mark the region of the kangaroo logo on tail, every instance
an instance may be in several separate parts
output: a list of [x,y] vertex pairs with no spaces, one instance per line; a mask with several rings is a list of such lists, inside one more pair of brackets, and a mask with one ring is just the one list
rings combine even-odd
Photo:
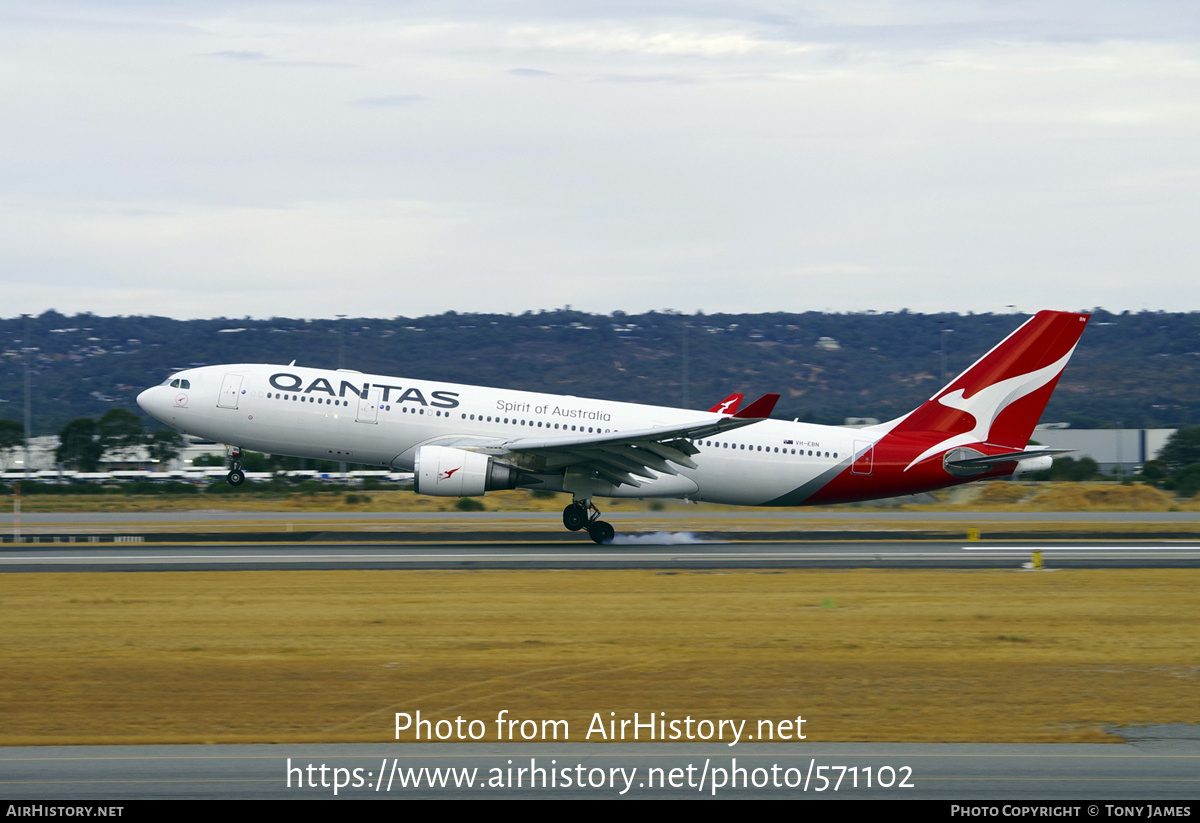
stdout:
[[885,439],[903,436],[921,447],[904,468],[905,472],[931,457],[962,446],[983,444],[1009,451],[1025,448],[1055,386],[1075,348],[1090,315],[1078,313],[1042,311],[1029,320],[925,403],[909,414],[874,429],[885,432]]
[[980,390],[968,399],[962,388],[936,397],[937,402],[971,416],[975,422],[974,428],[966,432],[950,436],[927,449],[911,461],[905,471],[931,455],[956,447],[970,444],[990,442],[992,426],[997,418],[1014,402],[1045,386],[1060,375],[1074,350],[1074,346],[1059,360],[1036,371],[1003,380]]

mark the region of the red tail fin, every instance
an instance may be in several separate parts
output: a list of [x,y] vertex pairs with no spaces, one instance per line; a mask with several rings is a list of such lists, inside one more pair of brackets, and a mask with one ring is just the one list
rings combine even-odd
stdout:
[[1043,311],[1037,314],[921,406],[904,417],[880,427],[895,435],[936,435],[930,446],[913,459],[910,467],[928,457],[958,446],[981,443],[1015,449],[1024,448],[1090,316],[1076,313]]

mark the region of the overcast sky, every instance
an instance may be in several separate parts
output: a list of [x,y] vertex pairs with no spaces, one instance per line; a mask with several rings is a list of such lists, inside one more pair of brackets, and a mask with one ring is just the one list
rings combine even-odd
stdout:
[[1023,2],[620,2],[222,2],[218,0],[41,0],[0,5],[0,316],[57,311],[174,316],[414,316],[445,311],[517,312],[566,306],[591,312],[877,310],[1200,309],[1200,4],[1193,2]]

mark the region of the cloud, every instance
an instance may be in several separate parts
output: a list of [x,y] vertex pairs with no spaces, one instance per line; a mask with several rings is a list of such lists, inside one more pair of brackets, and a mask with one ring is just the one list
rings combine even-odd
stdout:
[[266,67],[301,68],[332,68],[336,69],[355,68],[357,64],[349,62],[306,60],[281,61],[270,61],[260,64]]
[[207,57],[213,57],[246,62],[254,62],[261,66],[268,67],[303,67],[326,68],[353,68],[358,64],[342,61],[316,60],[285,60],[271,59],[265,52],[245,50],[223,50],[219,51],[204,53],[198,56]]
[[227,51],[210,52],[199,56],[216,57],[235,60],[246,61],[254,61],[267,59],[267,55],[261,52],[247,51],[225,50]]
[[674,74],[608,74],[595,78],[599,82],[618,83],[647,83],[670,84],[691,84],[699,82],[698,78]]
[[410,94],[401,94],[403,95],[383,96],[379,97],[365,98],[354,101],[353,105],[369,108],[377,108],[400,107],[407,106],[426,101],[428,99],[422,95]]
[[677,304],[683,282],[690,308],[990,310],[1016,301],[1018,292],[1041,304],[1200,308],[1194,273],[1200,262],[1200,181],[1194,157],[1200,134],[1194,87],[1200,75],[1200,33],[1187,3],[1155,3],[1156,14],[1106,0],[823,3],[780,17],[763,16],[764,4],[649,2],[493,5],[304,2],[287,4],[47,2],[57,12],[3,12],[5,60],[24,80],[0,89],[7,127],[0,136],[0,270],[20,272],[27,288],[0,282],[0,301],[11,312],[64,308],[218,315],[231,303],[250,313],[320,314],[332,304],[393,313],[571,305],[632,311]]

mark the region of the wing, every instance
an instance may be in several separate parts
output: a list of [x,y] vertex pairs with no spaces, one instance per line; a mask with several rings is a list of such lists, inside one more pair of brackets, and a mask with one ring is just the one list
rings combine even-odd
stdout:
[[623,485],[642,486],[637,478],[656,479],[654,472],[672,475],[679,474],[677,467],[697,468],[691,457],[699,451],[689,440],[709,437],[759,422],[762,418],[717,417],[682,425],[659,427],[630,431],[537,438],[517,438],[492,444],[472,443],[473,450],[512,460],[520,466],[535,471],[548,472],[570,467],[589,470],[615,486]]

